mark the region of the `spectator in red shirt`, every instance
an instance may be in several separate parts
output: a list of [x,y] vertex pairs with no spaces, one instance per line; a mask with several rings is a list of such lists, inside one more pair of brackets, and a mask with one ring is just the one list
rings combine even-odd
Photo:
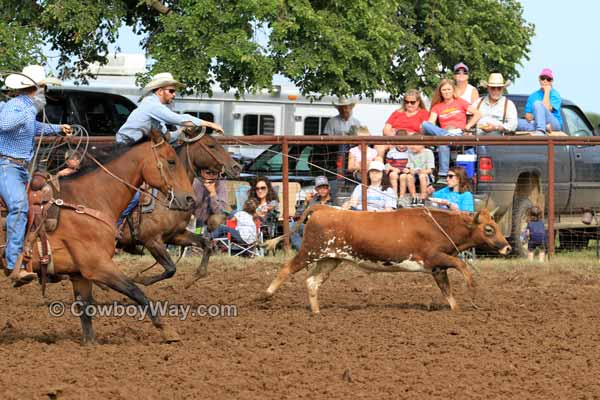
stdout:
[[[440,136],[455,136],[470,135],[469,130],[474,127],[480,118],[480,114],[478,110],[463,99],[456,97],[454,84],[449,79],[443,79],[438,86],[433,96],[429,120],[422,124],[422,129],[425,134]],[[446,145],[438,145],[439,161],[439,174],[440,181],[445,182],[449,167],[450,161],[450,148]],[[467,122],[467,113],[472,114],[472,118]]]
[[[404,94],[403,99],[402,106],[391,114],[384,126],[383,131],[383,136],[410,135],[421,133],[421,126],[423,122],[428,120],[429,114],[422,99],[420,92],[415,89],[410,89]],[[385,155],[386,151],[392,149],[394,146],[378,145],[374,147],[376,148],[381,159],[385,159]]]

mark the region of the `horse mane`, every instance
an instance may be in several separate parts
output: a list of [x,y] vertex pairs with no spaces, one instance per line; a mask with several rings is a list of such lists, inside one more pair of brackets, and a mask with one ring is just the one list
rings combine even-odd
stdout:
[[[89,153],[103,165],[104,165],[120,157],[134,147],[146,142],[147,142],[151,139],[145,135],[142,139],[136,143],[132,145],[121,143],[115,143],[109,147],[104,147],[93,152],[88,150]],[[61,178],[61,181],[66,181],[76,179],[95,171],[100,167],[97,164],[84,156],[82,160],[81,167],[77,172]]]

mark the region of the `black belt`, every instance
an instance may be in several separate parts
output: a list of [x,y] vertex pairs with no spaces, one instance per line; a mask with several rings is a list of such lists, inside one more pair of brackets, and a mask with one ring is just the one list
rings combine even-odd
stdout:
[[27,160],[14,158],[9,156],[1,155],[0,156],[0,157],[25,168],[27,168],[29,163]]

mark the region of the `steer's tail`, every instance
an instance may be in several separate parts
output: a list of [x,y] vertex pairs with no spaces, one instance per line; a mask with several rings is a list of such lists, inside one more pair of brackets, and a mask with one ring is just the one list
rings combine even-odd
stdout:
[[301,226],[312,213],[321,209],[330,208],[330,206],[322,204],[314,204],[306,209],[303,213],[300,218],[295,225],[293,229],[288,232],[288,233],[272,239],[266,241],[260,246],[266,248],[266,254],[270,251],[274,252],[277,245],[285,238],[290,236],[295,233],[299,230]]

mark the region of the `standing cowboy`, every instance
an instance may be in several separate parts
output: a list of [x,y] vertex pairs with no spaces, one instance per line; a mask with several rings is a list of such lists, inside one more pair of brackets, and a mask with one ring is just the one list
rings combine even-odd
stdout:
[[18,95],[3,105],[0,111],[0,195],[6,204],[8,211],[6,222],[7,226],[7,235],[5,255],[8,272],[18,267],[19,273],[15,275],[11,274],[15,287],[31,282],[37,275],[24,270],[22,265],[15,265],[22,251],[27,222],[28,204],[26,189],[29,179],[28,168],[34,153],[34,139],[36,135],[64,133],[69,135],[72,128],[68,125],[45,124],[37,121],[36,116],[44,107],[46,103],[45,94],[46,84],[56,84],[61,82],[45,76],[44,67],[37,65],[32,65],[24,68],[21,74],[10,74],[5,81],[6,87],[17,91]]
[[187,114],[178,114],[171,110],[175,98],[177,90],[185,87],[183,84],[173,78],[172,74],[168,73],[159,73],[153,77],[151,81],[143,88],[142,95],[143,99],[139,106],[129,116],[126,122],[119,130],[116,136],[116,143],[133,144],[141,140],[144,135],[149,135],[152,128],[159,130],[163,133],[163,135],[167,133],[167,125],[185,126],[189,127],[198,126],[205,126],[211,128],[216,131],[223,132],[222,127],[218,124],[200,119]]

